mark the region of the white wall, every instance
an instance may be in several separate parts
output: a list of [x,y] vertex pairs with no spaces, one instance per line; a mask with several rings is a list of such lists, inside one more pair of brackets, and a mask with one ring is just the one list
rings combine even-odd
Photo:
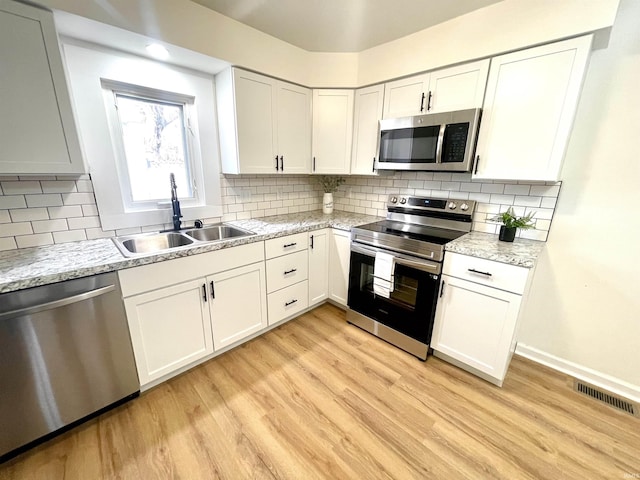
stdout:
[[592,373],[630,384],[626,393],[640,397],[640,215],[640,68],[640,1],[622,0],[607,49],[593,52],[563,170],[563,185],[545,253],[537,269],[519,340],[539,353],[553,362],[576,364],[580,368],[593,369]]
[[356,87],[528,46],[611,26],[619,0],[506,0],[398,40],[358,53],[315,53],[306,51],[258,31],[187,0],[111,0],[103,2],[83,0],[36,0],[48,7],[68,12],[158,39],[240,66],[311,87]]

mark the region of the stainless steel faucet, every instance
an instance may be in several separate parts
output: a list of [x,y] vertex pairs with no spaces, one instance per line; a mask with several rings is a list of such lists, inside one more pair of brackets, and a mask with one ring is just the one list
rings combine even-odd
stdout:
[[180,203],[177,197],[177,188],[174,174],[170,172],[171,196],[171,201],[173,213],[173,229],[176,231],[180,230],[181,226],[181,220],[182,216],[180,208]]

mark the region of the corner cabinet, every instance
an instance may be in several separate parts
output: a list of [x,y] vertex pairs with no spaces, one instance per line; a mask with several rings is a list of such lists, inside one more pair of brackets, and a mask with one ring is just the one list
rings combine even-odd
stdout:
[[447,252],[444,261],[440,297],[437,307],[431,344],[435,355],[501,387],[516,345],[516,337],[520,308],[528,291],[533,274],[531,269],[463,255]]
[[479,179],[499,179],[541,181],[556,181],[560,179],[560,173],[587,66],[592,37],[591,35],[520,51],[492,58],[476,153],[476,165],[473,177]]
[[385,83],[383,118],[391,118],[474,108],[478,108],[482,106],[489,67],[489,60],[482,60],[444,69]]
[[382,118],[384,93],[384,84],[361,89],[355,91],[353,142],[351,165],[351,174],[371,175],[375,174],[375,162],[378,155],[379,137],[379,122]]
[[313,91],[313,106],[312,173],[323,174],[348,174],[350,170],[352,141],[353,121],[354,91],[350,90],[321,89]]
[[0,123],[0,174],[80,174],[85,173],[78,137],[52,13],[33,6],[8,0],[4,0],[0,5],[0,103],[2,107],[2,119]]
[[223,173],[232,174],[271,174],[280,173],[301,174],[310,172],[311,160],[311,90],[262,75],[235,68],[230,68],[216,75],[216,92],[222,168]]
[[267,327],[266,285],[263,241],[250,244],[123,270],[119,274],[126,312],[141,386],[146,389],[201,362],[221,350]]

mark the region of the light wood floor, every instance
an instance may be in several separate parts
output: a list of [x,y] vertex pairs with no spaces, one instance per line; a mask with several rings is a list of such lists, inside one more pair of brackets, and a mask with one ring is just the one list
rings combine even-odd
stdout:
[[488,479],[619,479],[640,477],[640,420],[572,392],[570,378],[515,356],[502,390],[432,357],[425,363],[344,322],[344,312],[327,304],[146,393],[138,399],[0,466],[0,479],[214,479],[381,479]]

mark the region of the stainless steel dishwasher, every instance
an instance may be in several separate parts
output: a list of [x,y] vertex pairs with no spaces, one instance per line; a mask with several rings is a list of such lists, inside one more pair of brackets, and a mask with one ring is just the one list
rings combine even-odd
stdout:
[[39,443],[139,394],[139,382],[118,279],[116,273],[107,273],[8,293],[0,294],[0,463]]

